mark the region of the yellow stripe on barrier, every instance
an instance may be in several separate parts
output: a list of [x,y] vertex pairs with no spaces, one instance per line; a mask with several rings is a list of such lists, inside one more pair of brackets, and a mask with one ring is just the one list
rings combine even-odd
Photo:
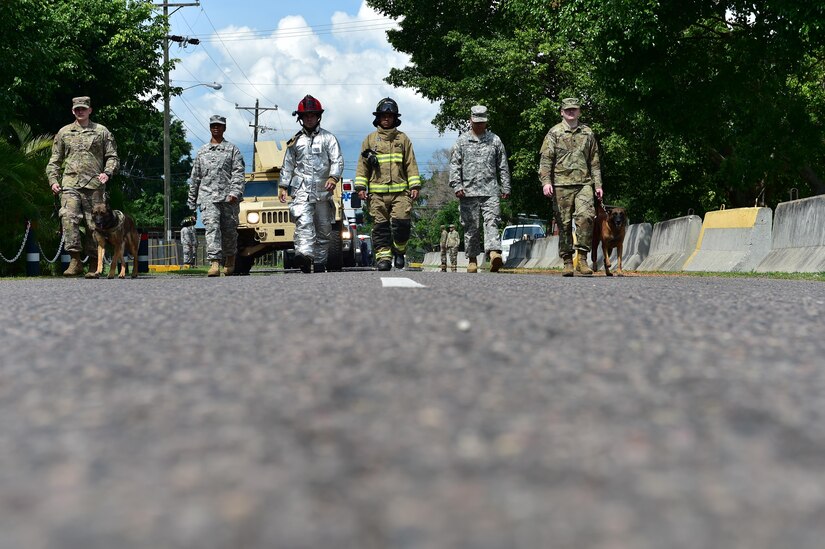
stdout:
[[707,212],[704,217],[703,224],[703,228],[714,229],[743,228],[751,228],[755,226],[758,213],[760,209],[758,206],[753,208],[740,208],[729,210],[722,210]]
[[683,269],[689,265],[701,249],[706,229],[727,229],[752,228],[755,226],[758,213],[761,208],[757,207],[751,208],[740,208],[729,210],[719,210],[705,213],[702,225],[695,249],[684,265]]

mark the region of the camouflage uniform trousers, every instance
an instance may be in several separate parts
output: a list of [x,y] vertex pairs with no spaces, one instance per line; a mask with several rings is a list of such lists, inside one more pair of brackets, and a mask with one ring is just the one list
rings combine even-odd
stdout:
[[61,204],[60,215],[64,241],[64,250],[68,252],[76,252],[80,253],[84,250],[81,243],[80,228],[81,222],[85,222],[86,227],[85,246],[87,256],[97,258],[97,245],[92,235],[94,224],[92,216],[92,209],[95,204],[106,204],[105,190],[101,189],[81,189],[69,187],[62,190],[61,197]]
[[458,249],[458,247],[448,247],[447,249],[449,253],[450,265],[452,271],[457,271]]
[[183,262],[187,265],[194,266],[195,262],[197,246],[185,243],[182,245],[183,249]]
[[[459,203],[461,220],[464,231],[466,258],[476,258],[480,253],[494,250],[501,251],[501,244],[499,231],[500,213],[500,200],[498,196],[475,196],[461,198]],[[481,249],[481,237],[480,226],[483,221],[484,245]]]
[[205,229],[207,260],[220,260],[236,253],[237,247],[239,215],[240,207],[239,203],[218,202],[220,203],[207,203],[200,206],[202,219]]
[[448,248],[445,246],[440,246],[441,262],[442,266],[447,264],[447,258]]
[[572,259],[574,248],[573,239],[572,222],[575,221],[576,230],[575,249],[586,255],[590,250],[595,212],[593,187],[589,185],[579,186],[556,186],[553,203],[554,213],[559,229],[559,256],[563,259]]

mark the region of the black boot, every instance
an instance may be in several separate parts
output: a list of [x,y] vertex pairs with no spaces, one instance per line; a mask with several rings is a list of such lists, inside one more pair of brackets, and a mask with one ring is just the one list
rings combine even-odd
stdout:
[[313,272],[316,273],[322,273],[326,272],[326,264],[322,263],[314,263],[313,268]]
[[377,270],[380,271],[389,271],[392,269],[392,265],[389,259],[383,259],[378,261],[377,266]]
[[400,253],[396,252],[393,253],[394,259],[394,265],[397,270],[401,270],[404,269],[405,263],[404,255]]
[[294,257],[294,264],[300,268],[303,273],[311,273],[313,263],[312,258],[297,253]]

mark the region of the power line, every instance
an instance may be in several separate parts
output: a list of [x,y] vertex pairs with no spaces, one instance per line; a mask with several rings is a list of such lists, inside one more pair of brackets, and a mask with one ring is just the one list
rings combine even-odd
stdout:
[[282,38],[292,38],[316,35],[325,35],[341,33],[363,32],[389,29],[396,26],[396,22],[385,19],[374,19],[343,23],[319,25],[315,26],[295,27],[284,29],[270,29],[227,31],[218,34],[216,30],[214,34],[192,34],[193,38],[198,36],[201,41],[224,41],[229,42],[234,41],[255,40],[263,38],[275,39]]
[[[267,97],[251,83],[248,77],[241,67],[237,62],[228,47],[227,48],[221,39],[221,43],[232,61],[239,70],[246,81],[249,85],[265,99],[270,103],[275,104],[277,103]],[[202,12],[217,36],[217,30],[212,22],[210,17],[203,7],[201,7]]]

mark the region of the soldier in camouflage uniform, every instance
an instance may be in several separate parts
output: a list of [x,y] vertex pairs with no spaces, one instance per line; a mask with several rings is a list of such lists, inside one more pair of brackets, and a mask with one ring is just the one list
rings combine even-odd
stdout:
[[603,194],[597,138],[589,126],[579,123],[580,105],[578,98],[564,98],[560,110],[562,121],[550,129],[545,138],[541,150],[539,177],[545,197],[554,199],[554,212],[559,229],[559,254],[564,263],[563,276],[574,276],[572,222],[576,223],[576,249],[578,253],[577,271],[582,275],[588,276],[593,274],[587,263],[587,256],[590,250],[595,212],[594,195],[601,199]]
[[197,238],[195,226],[196,222],[196,218],[193,216],[185,218],[182,222],[181,234],[181,240],[183,251],[183,260],[185,264],[191,267],[195,266],[197,246]]
[[62,195],[60,214],[63,233],[64,248],[71,256],[70,263],[63,276],[76,276],[84,274],[81,253],[80,223],[84,220],[86,227],[86,247],[89,258],[89,273],[97,269],[97,247],[92,236],[93,228],[92,209],[94,205],[107,202],[106,184],[116,172],[119,166],[115,139],[106,127],[91,121],[89,117],[93,111],[89,96],[73,97],[71,109],[76,121],[60,129],[54,139],[51,158],[45,170],[53,193]]
[[441,225],[440,243],[441,267],[441,272],[446,272],[447,268],[447,246],[446,244],[448,233],[445,225]]
[[[471,129],[460,135],[452,150],[450,165],[450,178],[449,182],[460,202],[461,221],[465,234],[465,253],[468,259],[467,273],[477,272],[477,255],[483,251],[490,255],[490,272],[497,272],[502,265],[501,244],[498,225],[500,221],[500,199],[508,199],[510,191],[510,176],[505,149],[499,137],[487,129],[488,115],[486,106],[476,105],[471,108]],[[484,229],[484,248],[481,247],[480,225],[483,221]]]
[[[457,272],[457,266],[458,250],[460,242],[460,238],[458,233],[454,224],[449,225],[449,232],[446,239],[446,247],[448,252],[451,265],[451,272]],[[446,268],[442,270],[446,270]]]
[[220,276],[220,261],[224,258],[224,274],[228,276],[234,272],[235,258],[237,247],[239,212],[245,186],[244,174],[245,166],[243,157],[237,146],[227,141],[223,137],[226,127],[226,117],[214,114],[210,119],[210,142],[202,146],[199,150],[193,164],[188,200],[188,205],[193,211],[200,207],[201,217],[206,230],[207,259],[211,262],[207,276],[214,277]]

